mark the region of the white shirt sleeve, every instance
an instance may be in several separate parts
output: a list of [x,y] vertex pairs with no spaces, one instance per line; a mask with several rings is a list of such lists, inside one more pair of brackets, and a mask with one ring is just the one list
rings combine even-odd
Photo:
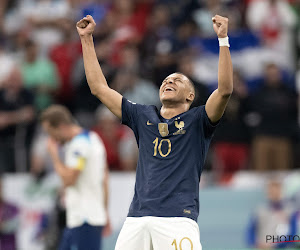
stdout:
[[88,159],[89,149],[89,142],[87,139],[83,138],[76,138],[69,146],[69,147],[66,153],[65,164],[68,167],[73,169],[82,170],[85,168],[87,157]]

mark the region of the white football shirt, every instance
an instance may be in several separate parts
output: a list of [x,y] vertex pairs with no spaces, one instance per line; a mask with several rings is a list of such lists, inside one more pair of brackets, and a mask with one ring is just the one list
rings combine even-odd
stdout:
[[89,131],[83,131],[82,133],[76,136],[64,146],[65,158],[65,165],[68,167],[80,170],[82,170],[75,184],[66,188],[65,198],[67,219],[67,226],[70,228],[81,226],[85,222],[94,226],[102,226],[106,224],[106,212],[104,202],[103,180],[106,166],[106,152],[103,143],[96,133]]

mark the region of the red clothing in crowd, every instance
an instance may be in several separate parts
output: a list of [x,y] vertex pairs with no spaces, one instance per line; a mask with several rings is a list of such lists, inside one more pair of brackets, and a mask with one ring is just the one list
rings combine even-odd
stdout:
[[103,142],[107,153],[107,160],[109,167],[110,170],[123,170],[119,155],[119,144],[122,138],[124,137],[125,133],[125,129],[121,126],[120,126],[115,130],[109,135],[108,135],[102,131],[100,127],[96,127],[92,130],[95,132],[99,135]]
[[108,18],[114,20],[113,24],[115,31],[114,30],[113,48],[114,46],[112,57],[112,62],[117,66],[119,65],[120,61],[119,53],[123,46],[129,42],[137,43],[142,40],[146,30],[146,22],[152,8],[152,3],[139,3],[131,15],[127,17],[120,15],[116,9],[112,8],[108,15]]
[[73,95],[73,85],[71,81],[71,77],[74,65],[82,53],[80,41],[72,42],[68,42],[60,44],[54,47],[50,52],[50,57],[52,61],[56,64],[60,78],[60,87],[57,94],[58,100],[62,103],[68,103],[72,99]]

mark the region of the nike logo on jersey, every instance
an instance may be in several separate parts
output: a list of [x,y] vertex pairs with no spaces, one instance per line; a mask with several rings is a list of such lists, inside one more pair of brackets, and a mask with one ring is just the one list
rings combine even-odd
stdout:
[[186,214],[191,214],[191,210],[185,209],[182,211]]
[[147,124],[148,126],[153,125],[155,124],[151,123],[148,119]]

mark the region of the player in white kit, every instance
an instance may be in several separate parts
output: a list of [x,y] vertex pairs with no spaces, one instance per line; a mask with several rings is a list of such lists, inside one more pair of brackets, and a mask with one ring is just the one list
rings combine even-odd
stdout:
[[[63,238],[60,244],[60,250],[87,250],[99,250],[101,245],[101,233],[108,220],[107,206],[108,192],[106,154],[104,146],[101,140],[96,133],[85,130],[75,123],[70,112],[65,107],[58,105],[53,105],[43,112],[41,116],[41,122],[44,129],[50,136],[48,143],[48,148],[55,170],[62,180],[65,187],[65,200],[67,220],[67,227],[64,232]],[[63,145],[64,160],[61,160],[59,154],[59,143]]]

